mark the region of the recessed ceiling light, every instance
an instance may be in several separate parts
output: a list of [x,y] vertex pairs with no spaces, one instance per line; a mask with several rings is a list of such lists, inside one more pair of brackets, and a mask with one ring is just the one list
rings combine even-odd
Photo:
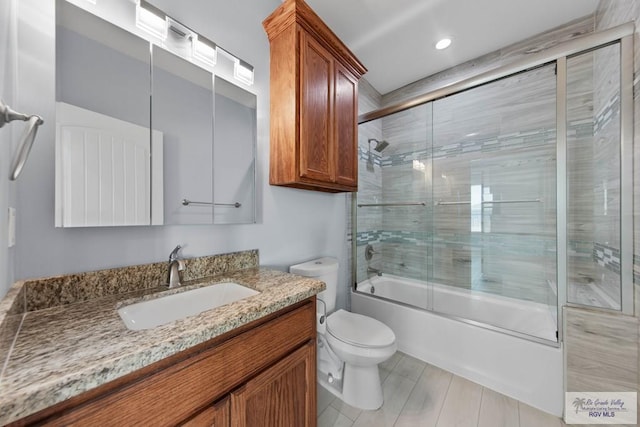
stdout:
[[447,38],[443,38],[436,43],[435,48],[439,50],[445,49],[451,45],[452,41],[451,39]]

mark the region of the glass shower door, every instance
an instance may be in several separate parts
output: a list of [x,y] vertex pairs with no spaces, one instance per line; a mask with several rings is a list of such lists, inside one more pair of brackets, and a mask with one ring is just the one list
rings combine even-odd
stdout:
[[621,91],[620,48],[619,43],[567,58],[567,270],[567,300],[571,303],[616,310],[620,310],[622,305],[621,246],[621,152],[620,148],[621,128]]
[[431,220],[433,205],[431,198],[431,103],[427,103],[359,126],[359,189],[357,195],[356,222],[357,226],[355,258],[357,290],[400,303],[424,309],[430,309],[430,298],[427,283],[431,250]]
[[547,65],[462,92],[434,102],[433,113],[433,265],[430,280],[433,284],[433,310],[451,316],[480,322],[538,338],[556,341],[557,320],[556,259],[556,82],[554,65]]

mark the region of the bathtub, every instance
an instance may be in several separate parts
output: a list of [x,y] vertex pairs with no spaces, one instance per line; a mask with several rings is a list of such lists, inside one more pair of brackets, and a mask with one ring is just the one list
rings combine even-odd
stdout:
[[[357,284],[357,290],[351,293],[351,311],[378,319],[392,328],[397,338],[400,351],[555,415],[561,417],[564,403],[563,388],[563,362],[562,349],[554,345],[556,326],[555,316],[546,305],[488,294],[473,293],[468,290],[387,275],[373,277]],[[505,330],[491,326],[500,324]]]

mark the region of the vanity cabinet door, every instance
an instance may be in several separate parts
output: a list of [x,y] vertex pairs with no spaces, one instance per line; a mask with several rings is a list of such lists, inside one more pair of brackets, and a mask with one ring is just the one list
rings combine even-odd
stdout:
[[301,178],[331,183],[335,180],[335,145],[333,140],[332,111],[334,59],[326,49],[303,31],[300,31],[301,52],[300,63],[300,95],[302,99],[300,107],[300,169],[299,173]]
[[202,411],[181,425],[181,427],[229,427],[230,423],[230,399],[227,397],[216,403],[210,407]]
[[357,192],[358,178],[358,171],[357,116],[358,112],[357,99],[358,95],[357,78],[336,60],[334,64],[334,104],[333,111],[334,133],[333,139],[336,153],[336,171],[335,182],[353,190]]
[[253,426],[272,427],[311,427],[316,425],[316,378],[315,361],[316,355],[314,343],[310,342],[261,373],[231,394],[231,427],[249,427]]

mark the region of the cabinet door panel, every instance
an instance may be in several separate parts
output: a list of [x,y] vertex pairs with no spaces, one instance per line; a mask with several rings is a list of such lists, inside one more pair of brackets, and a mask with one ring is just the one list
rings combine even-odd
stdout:
[[310,342],[256,377],[231,395],[232,427],[241,427],[258,426],[267,427],[311,427],[316,425],[316,393],[315,346]]
[[181,427],[229,427],[230,423],[230,399],[227,397],[199,413],[181,425]]
[[329,52],[317,42],[301,30],[300,46],[301,56],[300,96],[302,100],[300,108],[300,177],[332,183],[335,179],[335,155],[332,140],[332,126],[331,122],[332,112],[333,82],[333,59]]
[[335,103],[334,108],[335,140],[337,155],[336,183],[357,187],[358,171],[357,115],[357,81],[350,72],[339,63],[335,61]]

